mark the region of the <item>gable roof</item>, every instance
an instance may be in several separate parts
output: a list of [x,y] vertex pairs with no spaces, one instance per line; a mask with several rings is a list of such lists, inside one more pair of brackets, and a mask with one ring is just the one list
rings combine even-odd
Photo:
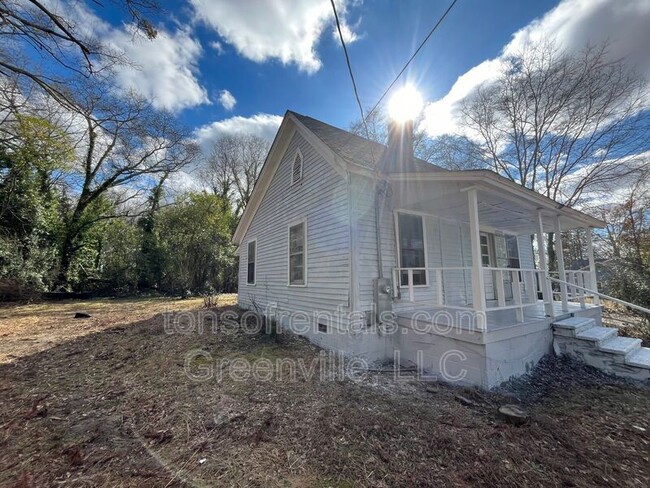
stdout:
[[[372,170],[376,168],[378,162],[385,158],[388,152],[387,146],[325,123],[314,118],[291,111],[286,112],[293,115],[298,121],[315,135],[327,146],[343,160],[347,163],[361,166]],[[397,173],[446,172],[447,170],[419,158],[413,158],[408,167],[402,168],[388,167],[388,173]]]
[[[291,111],[287,111],[279,128],[254,187],[249,201],[240,220],[233,236],[233,242],[238,245],[245,234],[269,186],[292,134],[297,131],[312,145],[317,152],[341,174],[345,175],[347,168],[355,167],[365,171],[374,171],[377,163],[387,155],[388,150],[387,146],[364,138],[347,131],[335,127],[310,117]],[[407,167],[392,171],[388,173],[419,173],[426,172],[445,173],[449,171],[417,158]]]

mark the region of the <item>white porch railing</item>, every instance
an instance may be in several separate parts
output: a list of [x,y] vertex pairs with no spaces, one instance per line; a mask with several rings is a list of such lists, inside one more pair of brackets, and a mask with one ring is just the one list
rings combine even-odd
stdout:
[[[401,290],[406,290],[406,299],[411,302],[421,302],[426,305],[473,310],[472,291],[471,267],[438,267],[436,268],[394,268],[393,275],[394,297],[401,297]],[[538,269],[482,267],[483,279],[493,286],[486,287],[486,301],[488,311],[516,309],[518,320],[522,321],[524,308],[538,305],[545,279],[545,272]],[[414,284],[414,273],[424,273],[426,284]],[[406,284],[402,279],[406,275]],[[420,293],[420,289],[428,290]],[[419,298],[415,295],[424,295]],[[488,291],[492,292],[487,296]]]
[[549,275],[553,280],[554,285],[552,289],[554,298],[561,302],[566,288],[566,300],[571,301],[576,301],[580,304],[581,308],[586,308],[586,298],[596,299],[598,295],[595,291],[597,288],[596,283],[593,283],[593,272],[585,270],[566,270],[563,279],[558,271],[550,272]]
[[[622,300],[599,292],[595,290],[573,285],[574,286],[582,289],[582,291],[596,297],[598,297],[615,302],[624,306],[630,308],[648,315],[650,315],[650,309],[628,302]],[[555,278],[549,277],[549,281],[553,283],[564,284],[568,286],[572,284]]]

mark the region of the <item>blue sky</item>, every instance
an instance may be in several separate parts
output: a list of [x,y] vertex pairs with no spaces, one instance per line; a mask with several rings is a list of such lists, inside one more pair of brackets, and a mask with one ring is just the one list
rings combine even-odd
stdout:
[[[182,111],[179,115],[187,123],[197,125],[235,115],[248,116],[258,113],[281,114],[290,109],[345,127],[359,115],[340,43],[330,32],[334,25],[328,26],[316,47],[322,66],[315,74],[302,71],[294,64],[284,65],[276,59],[261,63],[244,58],[215,32],[200,24],[194,31],[204,47],[217,40],[223,47],[225,53],[219,54],[208,46],[200,60],[200,81],[213,99],[220,90],[227,89],[237,100],[235,108],[229,112],[218,104],[205,105]],[[519,0],[503,0],[491,2],[483,0],[460,0],[449,16],[416,59],[407,75],[415,80],[426,98],[434,99],[444,96],[459,76],[485,59],[497,56],[514,32],[555,5],[553,1],[523,2]],[[349,49],[363,104],[367,107],[374,105],[414,49],[450,3],[445,0],[403,0],[369,0],[348,10],[348,22],[357,24],[358,40],[350,44]]]
[[[179,111],[179,118],[193,127],[236,115],[248,117],[257,113],[282,114],[288,108],[346,128],[359,115],[340,43],[333,35],[334,23],[328,24],[315,47],[322,64],[318,71],[311,73],[303,71],[295,63],[285,64],[275,59],[257,63],[240,55],[235,48],[204,23],[196,23],[191,30],[204,48],[199,61],[200,72],[198,78],[212,100],[216,100],[220,90],[227,90],[238,100],[233,110],[226,110],[217,103],[201,105]],[[531,2],[517,0],[460,0],[445,21],[419,54],[406,76],[416,81],[425,98],[434,99],[444,96],[459,76],[483,60],[497,56],[514,32],[556,5],[556,1],[542,0]],[[363,104],[368,107],[374,104],[414,50],[450,3],[446,0],[368,0],[347,8],[346,19],[360,38],[348,45]],[[186,3],[173,1],[162,4],[182,24],[192,24],[193,11]],[[209,46],[214,41],[221,43],[223,55]],[[175,27],[168,20],[165,25]]]
[[[134,39],[121,12],[85,1],[47,0],[75,8],[79,28],[88,31],[116,49],[124,51],[136,67],[117,67],[115,85],[119,89],[136,89],[149,98],[158,109],[170,111],[195,132],[197,138],[205,147],[223,132],[251,132],[272,138],[284,111],[290,109],[347,129],[359,116],[343,54],[335,29],[329,0],[162,0],[163,12],[151,19],[160,32],[156,40]],[[587,43],[613,42],[611,56],[624,56],[645,74],[650,74],[650,0],[460,0],[405,74],[404,81],[415,83],[426,100],[424,124],[431,135],[454,131],[454,112],[457,102],[492,75],[500,57],[531,39],[553,38],[569,51],[581,49]],[[364,108],[372,107],[404,63],[452,0],[337,0]]]

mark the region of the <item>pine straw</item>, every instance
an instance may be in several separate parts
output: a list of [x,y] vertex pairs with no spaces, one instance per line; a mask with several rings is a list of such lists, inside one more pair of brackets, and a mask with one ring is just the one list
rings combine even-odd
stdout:
[[[291,358],[312,361],[321,351],[300,338],[282,336],[279,343],[264,336],[224,333],[165,335],[161,316],[87,334],[0,366],[0,485],[39,486],[311,486],[316,487],[381,486],[649,486],[650,480],[650,391],[563,361],[545,360],[537,375],[515,382],[502,391],[490,393],[412,380],[395,381],[390,375],[379,374],[362,382],[312,379],[297,382],[281,381],[234,381],[228,376],[203,382],[190,381],[184,373],[184,359],[188,351],[201,347],[215,358]],[[500,422],[495,415],[497,406],[513,400],[513,394],[528,408],[533,421],[519,428]],[[459,394],[471,401],[468,406],[458,401]],[[194,368],[208,363],[193,361]]]

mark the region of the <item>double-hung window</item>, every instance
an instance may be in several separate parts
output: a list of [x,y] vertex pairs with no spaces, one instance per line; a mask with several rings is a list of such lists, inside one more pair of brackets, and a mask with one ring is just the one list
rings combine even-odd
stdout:
[[[422,216],[403,213],[398,213],[398,224],[400,268],[423,268],[413,270],[413,285],[427,285],[427,278],[425,252],[424,227]],[[400,282],[401,286],[408,286],[408,270],[402,269],[400,273]]]
[[304,221],[289,227],[289,285],[306,285],[306,226]]
[[256,240],[248,241],[247,252],[247,284],[255,285],[256,276]]
[[517,236],[511,235],[506,235],[505,238],[506,249],[507,267],[510,268],[520,268],[520,262],[518,248]]

